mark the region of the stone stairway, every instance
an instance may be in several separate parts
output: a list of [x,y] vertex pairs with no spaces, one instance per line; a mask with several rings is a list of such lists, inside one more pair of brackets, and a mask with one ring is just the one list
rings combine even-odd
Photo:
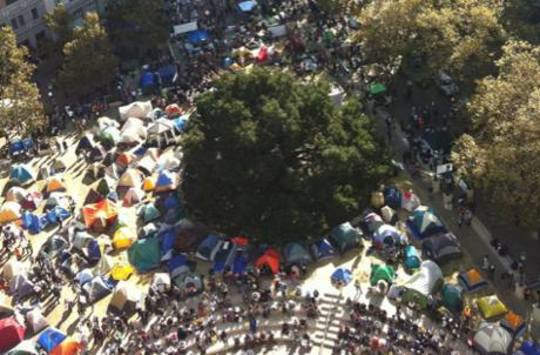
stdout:
[[319,309],[320,315],[315,325],[314,334],[312,338],[312,342],[314,346],[319,348],[319,354],[328,353],[328,350],[333,349],[336,342],[337,343],[340,324],[347,319],[345,312],[345,303],[341,294],[324,293],[319,299]]

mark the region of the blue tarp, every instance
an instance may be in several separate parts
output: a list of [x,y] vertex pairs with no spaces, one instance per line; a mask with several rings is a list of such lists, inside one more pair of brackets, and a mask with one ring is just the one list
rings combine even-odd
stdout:
[[331,278],[332,282],[340,282],[346,285],[352,281],[352,274],[350,270],[345,268],[338,268],[332,273]]
[[402,199],[401,193],[398,189],[392,186],[390,186],[385,188],[383,192],[385,204],[393,209],[399,209],[401,206],[401,197]]
[[22,218],[22,226],[23,228],[28,230],[30,234],[37,234],[41,232],[42,228],[40,221],[40,218],[36,215],[27,211],[23,213]]
[[63,341],[67,337],[64,333],[57,329],[52,327],[49,327],[42,332],[37,341],[40,346],[48,353]]
[[210,38],[210,36],[208,32],[203,30],[196,30],[198,31],[194,31],[187,33],[187,41],[193,45],[199,45],[204,42],[208,41]]
[[147,88],[155,86],[156,82],[155,81],[155,76],[153,72],[152,72],[147,71],[143,73],[140,78],[139,84],[141,88]]

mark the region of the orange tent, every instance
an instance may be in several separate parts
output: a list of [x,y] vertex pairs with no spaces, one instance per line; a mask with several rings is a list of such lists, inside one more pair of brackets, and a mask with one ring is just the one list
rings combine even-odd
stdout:
[[111,225],[116,221],[118,214],[117,208],[112,201],[106,199],[96,203],[84,206],[82,211],[85,224],[87,228],[94,230],[102,231]]
[[46,191],[49,193],[57,191],[64,191],[66,190],[66,186],[65,182],[62,177],[57,176],[53,176],[49,178],[48,177]]
[[81,354],[82,352],[82,345],[77,341],[71,337],[68,337],[58,345],[54,348],[51,350],[50,355],[74,355]]
[[183,111],[182,110],[177,104],[169,104],[165,109],[165,111],[168,117],[171,118],[181,115]]
[[127,167],[128,166],[135,160],[135,156],[134,155],[130,153],[125,152],[120,154],[119,154],[116,159],[116,163],[121,166]]
[[279,273],[280,257],[278,252],[274,249],[268,249],[264,254],[257,259],[255,263],[255,267],[260,268],[265,267],[265,266],[269,268],[272,273],[275,274]]

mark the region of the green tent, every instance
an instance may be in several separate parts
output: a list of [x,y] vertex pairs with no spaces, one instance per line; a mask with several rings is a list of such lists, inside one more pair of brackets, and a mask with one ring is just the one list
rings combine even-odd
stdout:
[[148,203],[150,204],[143,205],[139,211],[139,215],[142,219],[144,224],[148,223],[161,217],[161,214],[157,208],[153,203]]
[[392,266],[384,264],[385,265],[372,264],[371,268],[370,285],[375,286],[381,279],[389,283],[389,284],[393,282],[396,277],[395,271]]
[[99,182],[96,188],[96,191],[101,194],[101,195],[106,196],[110,193],[115,191],[115,181],[109,177],[105,175]]
[[445,284],[441,290],[442,298],[442,302],[444,306],[450,311],[456,314],[460,313],[463,309],[463,290],[459,286],[450,284]]
[[138,272],[146,272],[151,270],[157,267],[159,267],[161,258],[160,253],[160,243],[158,238],[148,238],[144,239],[138,240],[129,248],[128,253],[129,262],[136,268]]
[[382,93],[386,92],[387,89],[385,85],[381,83],[371,83],[370,85],[369,92],[373,95],[381,94]]
[[357,229],[352,226],[349,222],[346,222],[334,228],[331,232],[329,238],[332,243],[339,252],[343,253],[351,249],[361,246],[361,232]]

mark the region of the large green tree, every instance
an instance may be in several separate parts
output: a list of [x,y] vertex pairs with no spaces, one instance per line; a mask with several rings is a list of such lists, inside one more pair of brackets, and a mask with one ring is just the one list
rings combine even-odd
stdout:
[[106,18],[111,39],[116,51],[121,57],[131,59],[144,57],[165,44],[168,39],[170,27],[168,18],[165,14],[164,5],[164,1],[160,0],[118,0],[109,2],[107,9]]
[[52,50],[60,52],[62,51],[64,46],[67,42],[71,41],[73,34],[73,30],[72,17],[66,9],[65,5],[61,4],[56,6],[51,13],[47,13],[44,17],[44,21],[47,28],[54,36],[54,38],[50,47]]
[[14,132],[20,134],[26,134],[43,127],[46,123],[43,105],[39,91],[36,85],[31,79],[35,67],[28,60],[28,51],[26,47],[17,45],[15,34],[10,27],[0,27],[0,123],[2,131],[7,134]]
[[387,62],[399,56],[407,60],[414,56],[421,58],[424,70],[421,74],[431,77],[436,70],[445,69],[466,82],[481,77],[490,70],[493,57],[504,41],[505,35],[501,20],[502,0],[444,0],[440,1],[424,0],[374,0],[362,9],[359,16],[360,28],[356,37],[362,44],[368,59],[377,62]]
[[364,206],[370,193],[389,172],[388,160],[385,151],[373,135],[372,120],[362,114],[357,101],[350,100],[341,108],[334,107],[328,95],[329,86],[326,82],[305,83],[284,72],[256,69],[252,73],[226,74],[215,83],[215,91],[203,94],[197,101],[197,113],[190,122],[191,126],[186,138],[184,149],[185,174],[182,186],[188,209],[208,224],[228,233],[243,232],[258,239],[274,243],[320,236],[331,227],[356,215]]
[[63,50],[64,54],[64,62],[58,77],[59,87],[63,89],[67,96],[77,96],[81,97],[107,85],[113,80],[118,64],[118,60],[114,54],[105,29],[100,23],[98,15],[92,12],[85,15],[84,23],[81,27],[77,27],[74,31],[72,40],[66,43]]
[[535,228],[540,228],[540,68],[540,47],[524,42],[510,41],[503,48],[504,54],[497,63],[499,71],[497,77],[487,77],[480,82],[468,106],[473,124],[473,130],[470,135],[463,135],[454,147],[453,158],[459,173],[469,178],[489,195],[502,216],[512,216],[523,225]]

